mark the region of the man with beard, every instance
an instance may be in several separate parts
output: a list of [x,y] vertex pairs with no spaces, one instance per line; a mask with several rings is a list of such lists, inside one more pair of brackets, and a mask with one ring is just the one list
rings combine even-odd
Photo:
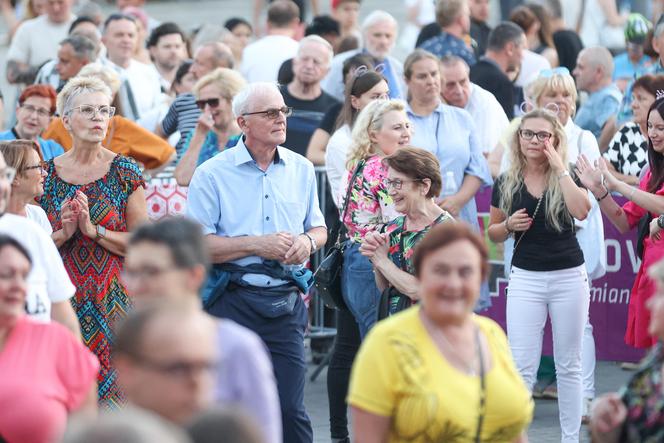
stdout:
[[319,125],[326,111],[336,103],[335,99],[321,89],[321,81],[329,70],[333,55],[333,49],[329,42],[319,36],[313,35],[304,38],[300,42],[297,54],[293,60],[294,79],[286,85],[281,86],[280,90],[284,98],[285,104],[293,109],[292,115],[288,117],[287,126],[286,147],[305,157],[311,135]]
[[178,68],[182,62],[187,56],[187,51],[184,34],[177,24],[169,22],[157,26],[152,32],[147,42],[147,46],[153,61],[153,65],[160,77],[162,92],[168,93]]
[[383,10],[375,10],[367,16],[362,25],[363,48],[342,53],[334,57],[329,72],[322,83],[323,90],[340,101],[344,101],[344,82],[342,71],[345,60],[359,53],[366,53],[374,59],[376,69],[380,71],[388,82],[390,98],[406,99],[406,90],[403,80],[403,64],[389,54],[393,49],[398,29],[397,23],[393,16]]

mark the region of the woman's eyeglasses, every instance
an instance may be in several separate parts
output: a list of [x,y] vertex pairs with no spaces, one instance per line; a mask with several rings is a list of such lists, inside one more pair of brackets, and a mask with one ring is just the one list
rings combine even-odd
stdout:
[[196,104],[198,108],[202,111],[204,110],[206,105],[207,105],[211,108],[217,108],[220,104],[220,99],[218,98],[209,98],[211,99],[206,99],[196,100]]
[[267,118],[273,120],[279,117],[279,113],[283,113],[286,118],[292,115],[293,109],[292,107],[284,106],[284,107],[265,110],[261,111],[245,113],[241,114],[244,116],[263,114],[265,114]]
[[553,134],[545,131],[541,131],[537,132],[530,130],[524,129],[520,129],[519,132],[520,137],[525,140],[532,140],[535,136],[539,142],[543,142],[549,140]]
[[109,119],[114,116],[115,111],[115,107],[104,105],[97,107],[90,105],[82,105],[71,109],[69,112],[73,112],[74,110],[78,110],[81,115],[86,118],[91,120],[98,114],[105,119]]
[[390,180],[392,179],[386,179],[385,178],[384,183],[386,189],[391,190],[389,189],[401,190],[404,183],[409,182],[413,183],[420,182],[422,181],[419,179],[406,180],[398,179]]
[[42,171],[47,171],[47,166],[46,162],[40,162],[39,164],[25,167],[25,168],[22,169],[25,171],[27,171],[35,169],[39,169]]

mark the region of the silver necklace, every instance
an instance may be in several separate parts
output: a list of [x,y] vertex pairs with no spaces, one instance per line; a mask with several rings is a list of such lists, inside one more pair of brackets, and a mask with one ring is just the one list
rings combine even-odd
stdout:
[[[479,374],[476,369],[477,365],[479,352],[474,352],[473,357],[469,363],[458,352],[442,331],[433,324],[426,316],[426,314],[422,313],[422,317],[433,333],[433,334],[441,339],[449,349],[459,363],[461,363],[464,368],[464,372],[471,376],[475,376]],[[480,344],[474,339],[475,351]],[[473,325],[474,333],[477,327],[478,326]]]

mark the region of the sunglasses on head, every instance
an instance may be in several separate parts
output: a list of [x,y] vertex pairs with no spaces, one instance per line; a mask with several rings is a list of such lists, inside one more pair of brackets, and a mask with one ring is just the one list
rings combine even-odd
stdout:
[[219,106],[220,102],[220,98],[209,98],[211,99],[200,100],[196,100],[196,102],[195,102],[197,106],[201,111],[204,110],[206,105],[207,105],[211,108],[215,108]]

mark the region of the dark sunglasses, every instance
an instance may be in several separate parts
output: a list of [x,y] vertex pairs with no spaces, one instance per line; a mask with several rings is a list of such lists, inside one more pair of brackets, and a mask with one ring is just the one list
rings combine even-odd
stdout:
[[204,110],[206,105],[207,105],[211,108],[215,108],[219,106],[220,102],[220,98],[210,98],[212,99],[200,100],[196,100],[196,104],[198,108],[202,111]]

